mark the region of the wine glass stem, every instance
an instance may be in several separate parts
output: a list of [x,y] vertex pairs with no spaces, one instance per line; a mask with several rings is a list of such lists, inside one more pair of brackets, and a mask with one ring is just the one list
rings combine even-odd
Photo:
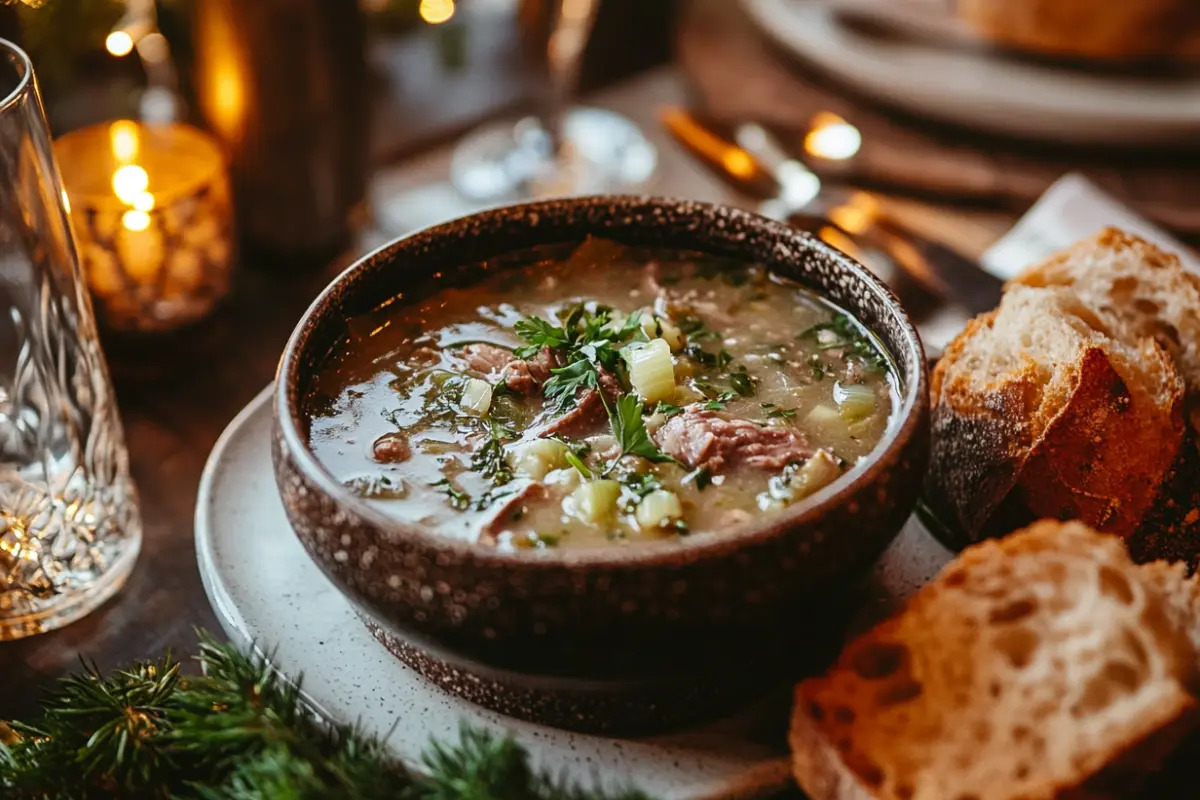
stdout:
[[549,87],[544,123],[556,154],[561,146],[564,134],[563,122],[577,88],[583,54],[593,26],[598,6],[598,0],[558,0],[556,15],[547,46]]

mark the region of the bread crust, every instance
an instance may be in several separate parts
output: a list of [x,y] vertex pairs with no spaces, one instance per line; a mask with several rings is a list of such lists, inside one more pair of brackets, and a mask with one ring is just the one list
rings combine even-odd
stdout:
[[[1183,432],[1181,387],[1177,387],[1166,420],[1154,409],[1139,410],[1131,393],[1103,350],[1089,347],[1081,359],[1077,385],[1071,397],[1032,450],[1015,485],[1012,497],[1038,518],[1077,519],[1096,529],[1126,537],[1134,533],[1154,502],[1179,453]],[[1171,368],[1169,358],[1159,346],[1151,351],[1167,370]]]

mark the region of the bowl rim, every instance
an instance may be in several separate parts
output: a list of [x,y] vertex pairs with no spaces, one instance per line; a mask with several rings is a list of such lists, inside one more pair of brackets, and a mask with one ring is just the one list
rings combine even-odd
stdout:
[[[880,279],[848,255],[806,232],[747,210],[723,204],[646,195],[589,195],[496,206],[412,231],[366,253],[332,279],[307,308],[290,335],[276,370],[273,409],[275,437],[282,437],[287,456],[307,480],[372,528],[372,536],[386,531],[389,540],[403,539],[478,564],[529,570],[568,567],[621,568],[684,564],[721,556],[750,545],[763,544],[785,531],[816,522],[866,485],[873,484],[907,446],[919,430],[928,408],[928,370],[920,335],[897,297]],[[318,324],[321,316],[337,310],[337,288],[354,274],[371,269],[376,262],[415,238],[449,236],[468,219],[500,213],[530,215],[565,205],[594,206],[620,213],[622,208],[685,207],[720,215],[792,240],[804,251],[817,253],[862,284],[879,299],[898,324],[906,353],[892,353],[903,373],[909,358],[917,366],[915,380],[905,378],[901,399],[890,426],[873,450],[847,473],[793,507],[722,531],[709,531],[669,540],[640,543],[631,547],[553,548],[508,553],[476,542],[444,536],[427,527],[395,518],[355,495],[319,461],[300,432],[300,398],[290,387],[300,377],[297,372],[306,331]]]

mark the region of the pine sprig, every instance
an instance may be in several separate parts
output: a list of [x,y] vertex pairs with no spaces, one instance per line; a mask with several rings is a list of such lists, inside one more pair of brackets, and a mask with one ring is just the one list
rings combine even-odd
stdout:
[[25,800],[54,800],[127,797],[214,800],[316,800],[320,798],[420,800],[648,800],[638,791],[606,792],[582,788],[533,771],[526,752],[513,739],[465,726],[456,744],[433,743],[423,760],[427,776],[413,773],[391,758],[380,741],[353,727],[326,724],[305,708],[298,686],[280,678],[265,659],[242,654],[202,633],[198,659],[204,674],[187,677],[170,657],[103,676],[94,666],[61,682],[57,692],[43,704],[43,717],[35,723],[0,724],[0,796]]

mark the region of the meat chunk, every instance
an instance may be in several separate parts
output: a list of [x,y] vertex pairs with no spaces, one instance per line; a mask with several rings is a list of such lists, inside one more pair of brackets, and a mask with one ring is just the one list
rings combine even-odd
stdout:
[[653,436],[662,451],[694,469],[703,467],[716,474],[726,468],[741,465],[768,470],[778,470],[790,463],[806,460],[813,452],[799,432],[790,428],[762,427],[748,420],[733,418],[719,412],[706,410],[700,404],[692,404],[666,422]]
[[607,416],[604,401],[612,405],[624,390],[618,377],[608,370],[601,367],[598,371],[598,384],[599,390],[590,388],[584,389],[577,393],[575,406],[562,415],[552,420],[537,433],[540,438],[554,435],[569,436],[578,436],[585,435]]
[[510,351],[500,347],[484,343],[466,345],[459,354],[467,363],[469,369],[488,376],[497,375],[502,377],[507,387],[518,394],[531,396],[539,392],[543,383],[551,376],[551,370],[559,366],[557,355],[551,348],[545,347],[535,356],[529,360],[515,359]]
[[551,377],[551,370],[560,366],[555,350],[545,346],[537,355],[528,360],[511,360],[504,368],[503,372],[505,383],[509,389],[521,395],[530,396],[540,392],[542,385]]
[[481,532],[482,541],[494,544],[496,534],[503,530],[508,523],[512,521],[515,514],[525,508],[529,503],[545,500],[549,495],[549,491],[543,482],[530,482],[505,499],[489,520],[482,525]]
[[508,349],[485,343],[469,344],[462,348],[460,355],[467,363],[468,368],[482,374],[487,375],[505,368],[513,359],[512,353]]
[[399,432],[391,432],[381,436],[372,444],[372,456],[379,463],[398,463],[408,460],[411,456],[411,448],[406,436]]

